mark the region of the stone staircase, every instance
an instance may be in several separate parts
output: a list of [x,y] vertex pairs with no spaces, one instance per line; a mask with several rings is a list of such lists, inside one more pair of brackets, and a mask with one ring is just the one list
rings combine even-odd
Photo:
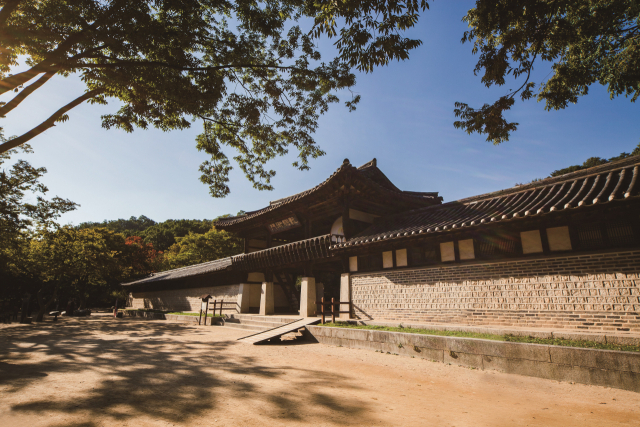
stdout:
[[231,328],[247,330],[248,333],[265,331],[287,324],[302,318],[296,316],[283,316],[281,317],[277,315],[264,316],[253,314],[229,314],[223,326]]

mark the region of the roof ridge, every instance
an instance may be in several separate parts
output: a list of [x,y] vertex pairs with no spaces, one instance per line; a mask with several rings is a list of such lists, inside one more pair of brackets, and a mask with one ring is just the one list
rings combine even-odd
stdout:
[[161,275],[165,275],[187,270],[191,269],[200,268],[204,266],[216,263],[221,263],[225,261],[231,260],[233,256],[228,257],[220,258],[213,260],[207,261],[200,263],[168,270],[161,271],[152,273],[147,276],[143,278],[138,279],[134,281],[123,283],[123,285],[129,285],[148,280]]
[[430,198],[437,202],[441,200],[437,192],[428,192],[424,193],[418,192],[406,192],[398,189],[376,166],[376,158],[359,168],[355,168],[349,161],[349,159],[344,159],[343,163],[334,173],[321,183],[307,190],[297,193],[293,195],[270,202],[270,205],[256,211],[250,212],[243,216],[232,218],[224,218],[214,222],[213,226],[230,226],[253,218],[276,209],[287,204],[298,200],[320,189],[325,186],[338,175],[348,170],[363,172],[363,167],[370,168],[375,168],[389,183],[393,188],[386,187],[375,180],[363,174],[357,174],[357,176],[367,180],[374,186],[383,191],[418,200],[426,200]]
[[602,171],[613,170],[637,163],[640,163],[640,154],[589,168],[576,171],[554,177],[548,177],[538,181],[532,182],[528,184],[516,186],[488,193],[468,197],[454,201],[464,203],[502,195],[515,193],[522,191],[554,184],[561,182],[584,177],[601,173]]
[[550,186],[576,179],[580,179],[600,174],[607,171],[613,171],[631,166],[637,163],[640,164],[640,155],[636,155],[612,162],[581,170],[561,175],[557,177],[551,177],[525,185],[516,186],[505,189],[479,195],[451,201],[437,205],[433,205],[419,208],[391,215],[385,216],[383,220],[392,220],[427,212],[433,209],[447,209],[463,205],[468,205],[495,198],[502,197],[528,191],[537,188]]
[[524,218],[586,208],[640,198],[640,187],[637,183],[640,175],[640,155],[622,160],[549,179],[534,185],[518,186],[508,190],[423,208],[385,217],[384,220],[376,220],[372,225],[344,243],[335,244],[333,248],[346,247],[417,234],[434,233],[492,223],[500,223]]
[[237,217],[233,219],[224,219],[214,222],[214,227],[216,224],[225,225],[233,225],[224,223],[242,218],[243,220],[252,218],[261,214],[267,212],[285,204],[298,199],[319,189],[324,186],[337,175],[350,168],[356,169],[350,164],[348,159],[345,159],[340,167],[325,180],[311,188],[293,195],[282,198],[270,203],[270,205],[247,214],[241,217]]

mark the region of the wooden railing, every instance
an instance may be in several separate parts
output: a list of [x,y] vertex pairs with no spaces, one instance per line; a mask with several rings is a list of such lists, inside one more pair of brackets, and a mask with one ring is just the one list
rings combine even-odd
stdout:
[[214,300],[211,304],[207,300],[207,305],[204,311],[201,307],[200,316],[198,323],[200,326],[203,314],[205,314],[204,319],[204,325],[206,326],[207,313],[212,310],[212,316],[215,317],[217,311],[219,311],[219,316],[222,317],[222,311],[224,305],[230,305],[238,307],[238,305],[236,301],[227,302]]
[[[332,297],[330,302],[325,302],[324,296],[320,301],[316,301],[316,305],[320,305],[320,314],[322,319],[321,323],[325,325],[325,317],[331,314],[332,323],[335,323],[336,319],[336,314],[347,313],[351,314],[353,310],[352,309],[352,302],[348,301],[348,302],[335,301]],[[341,311],[339,307],[343,304],[349,304],[349,311]],[[329,311],[324,310],[326,306],[330,307]],[[336,311],[336,305],[338,309]]]

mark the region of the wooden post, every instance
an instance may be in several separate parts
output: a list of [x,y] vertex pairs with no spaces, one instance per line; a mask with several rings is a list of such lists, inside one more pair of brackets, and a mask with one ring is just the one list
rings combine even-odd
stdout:
[[332,296],[331,303],[332,321],[332,323],[335,323],[336,319],[335,312],[335,304],[334,299]]
[[208,307],[209,301],[207,298],[204,314],[204,326],[206,326],[207,319],[208,313]]
[[[222,313],[223,303],[225,301],[221,300],[220,311],[220,317],[222,317]],[[215,311],[214,314],[215,316]]]
[[324,301],[324,297],[322,297],[321,300],[321,315],[322,321],[321,319],[322,324],[325,324],[325,316]]

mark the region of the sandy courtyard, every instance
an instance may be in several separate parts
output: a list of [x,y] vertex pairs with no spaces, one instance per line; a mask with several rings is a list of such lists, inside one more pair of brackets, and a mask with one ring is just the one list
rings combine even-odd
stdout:
[[343,426],[581,426],[640,426],[640,394],[619,390],[565,383],[486,371],[480,371],[413,358],[307,343],[256,346],[237,343],[235,339],[244,335],[244,331],[218,327],[200,327],[168,322],[94,316],[86,319],[64,319],[39,325],[0,325],[0,427],[77,426],[255,426],[282,425]]

